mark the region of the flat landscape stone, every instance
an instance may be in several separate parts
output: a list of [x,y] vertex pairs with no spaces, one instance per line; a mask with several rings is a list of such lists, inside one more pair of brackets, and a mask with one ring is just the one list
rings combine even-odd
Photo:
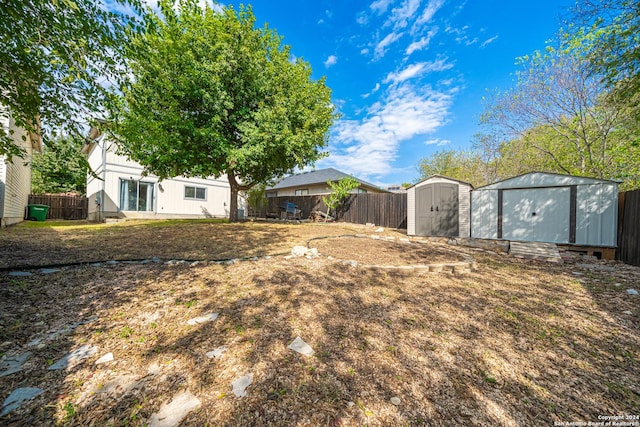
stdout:
[[246,388],[252,383],[253,379],[252,374],[248,374],[243,376],[239,378],[232,382],[232,391],[236,397],[243,397],[247,395]]
[[215,321],[219,315],[219,313],[211,313],[209,314],[190,319],[186,322],[188,323],[186,324],[193,325]]
[[0,359],[0,377],[7,376],[17,372],[21,371],[24,364],[31,356],[31,352],[26,352],[19,355],[10,357],[6,356]]
[[314,352],[314,350],[305,342],[298,336],[293,341],[293,342],[288,345],[289,350],[290,349],[306,356],[313,356]]
[[88,345],[84,345],[72,351],[62,358],[55,363],[48,367],[48,370],[59,370],[72,368],[78,364],[83,360],[93,356],[97,353],[98,347]]
[[222,357],[223,353],[228,350],[228,347],[224,346],[220,346],[213,350],[206,353],[207,358],[218,358]]
[[6,398],[3,404],[3,409],[1,413],[0,412],[0,417],[5,415],[20,407],[23,403],[28,401],[36,397],[41,394],[45,390],[35,387],[23,387],[15,390]]
[[200,400],[189,391],[185,391],[174,396],[171,402],[163,404],[158,412],[152,415],[148,425],[151,427],[171,427],[178,426],[190,412],[198,408],[201,404]]
[[114,360],[114,358],[113,353],[109,352],[104,355],[97,360],[96,361],[95,363],[96,365],[110,362]]

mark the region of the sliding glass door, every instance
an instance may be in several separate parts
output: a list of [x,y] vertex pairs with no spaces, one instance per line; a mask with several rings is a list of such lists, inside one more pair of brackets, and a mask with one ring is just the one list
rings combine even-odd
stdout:
[[143,182],[135,180],[127,180],[121,179],[120,184],[120,210],[125,211],[153,211],[154,187],[154,183]]

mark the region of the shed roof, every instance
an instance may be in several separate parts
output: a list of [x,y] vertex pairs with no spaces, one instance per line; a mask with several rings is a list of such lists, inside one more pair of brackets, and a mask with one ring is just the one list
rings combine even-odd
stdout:
[[472,189],[474,188],[472,184],[467,182],[456,179],[441,175],[438,174],[434,174],[416,183],[408,188],[412,188],[431,179],[436,178],[440,178],[456,182],[462,184],[469,185]]
[[372,184],[351,175],[345,173],[333,168],[323,169],[300,173],[283,178],[273,186],[267,188],[267,190],[276,190],[280,189],[305,186],[317,184],[323,184],[329,181],[338,181],[344,177],[351,176],[357,180],[361,185],[382,191],[385,191]]
[[607,183],[617,185],[617,182],[610,180],[606,180],[553,173],[541,172],[530,172],[490,184],[476,189],[477,190],[509,189],[522,188],[553,187],[559,187],[573,185],[583,185]]

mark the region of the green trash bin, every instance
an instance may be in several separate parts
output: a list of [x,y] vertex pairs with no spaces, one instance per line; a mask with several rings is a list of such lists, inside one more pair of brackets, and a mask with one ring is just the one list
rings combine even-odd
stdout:
[[30,204],[28,207],[28,219],[39,221],[45,221],[49,209],[49,205]]

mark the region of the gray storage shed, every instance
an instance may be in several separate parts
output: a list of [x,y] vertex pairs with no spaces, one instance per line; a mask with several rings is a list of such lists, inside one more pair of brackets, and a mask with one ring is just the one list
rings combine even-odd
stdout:
[[471,184],[439,175],[433,175],[407,189],[407,234],[418,236],[469,237],[470,233],[470,193],[473,188]]
[[589,246],[616,247],[618,194],[617,183],[612,181],[550,173],[531,172],[473,190],[471,196],[471,238],[548,242]]

